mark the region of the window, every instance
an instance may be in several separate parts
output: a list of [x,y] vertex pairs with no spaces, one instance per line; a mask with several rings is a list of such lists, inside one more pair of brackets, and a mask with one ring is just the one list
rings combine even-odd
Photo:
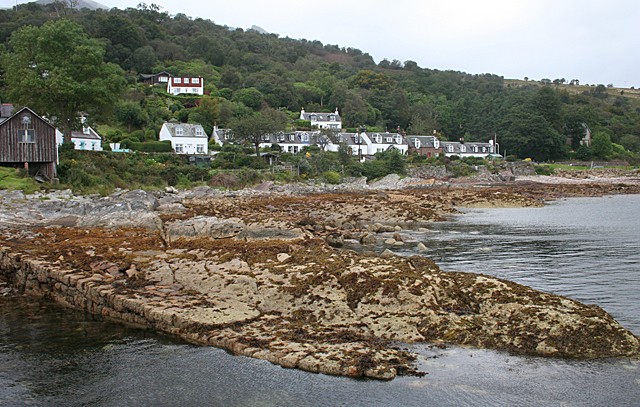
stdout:
[[197,93],[199,92],[199,88],[192,88],[192,93]]
[[375,142],[379,144],[380,143],[382,142],[382,135],[381,137],[378,133],[378,135],[374,136],[375,140]]
[[197,144],[196,148],[196,152],[200,154],[203,154],[204,152],[204,145],[202,144]]
[[304,134],[302,137],[302,141],[305,142],[309,142],[309,136],[308,134]]
[[317,116],[314,114],[313,113],[310,117],[310,121],[313,122],[317,121]]
[[453,145],[449,144],[448,146],[447,144],[447,151],[449,152],[453,152],[454,148],[453,150]]
[[330,121],[336,121],[336,117],[334,115],[330,115],[329,117]]
[[[482,147],[482,152],[485,153],[486,151],[486,147]],[[476,151],[477,153],[477,149],[476,147]]]
[[195,84],[199,84],[199,78],[192,78],[192,83]]
[[391,143],[393,142],[393,138],[391,137],[386,137],[385,140],[386,143]]
[[340,126],[336,124],[333,124],[329,125],[329,128],[334,129],[338,129],[339,127]]
[[182,153],[183,151],[183,145],[181,144],[176,144],[174,149],[175,149],[176,154],[177,153]]
[[85,143],[84,141],[80,141],[78,147],[78,149],[83,150],[85,149]]
[[402,144],[402,136],[399,136],[399,135],[395,137],[395,142],[398,144]]
[[164,76],[158,78],[158,82],[163,83],[169,82],[168,81],[168,77]]
[[177,127],[175,130],[176,136],[183,136],[184,132],[183,133],[183,128],[181,127]]
[[196,136],[203,136],[204,134],[203,128],[199,127],[197,127],[195,132]]
[[421,144],[420,140],[418,139],[414,139],[414,145],[416,148],[420,148]]
[[295,141],[295,136],[294,134],[290,134],[289,137],[289,141]]
[[462,145],[460,147],[460,151],[464,153],[465,151],[466,153],[466,146]]
[[22,121],[20,127],[18,131],[18,142],[25,143],[35,143],[35,131],[32,127],[31,117],[27,115],[22,117]]
[[26,143],[34,143],[35,141],[35,131],[31,129],[26,129],[22,130],[18,130],[19,142]]
[[174,84],[182,83],[181,78],[174,78]]
[[184,82],[185,84],[189,84],[190,83],[189,78],[184,78]]
[[181,93],[181,88],[175,88],[175,91],[174,89],[175,94],[177,94]]

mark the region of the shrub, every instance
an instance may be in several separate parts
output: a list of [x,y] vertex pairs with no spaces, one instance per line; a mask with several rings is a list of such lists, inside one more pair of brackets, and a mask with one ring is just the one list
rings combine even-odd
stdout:
[[514,155],[509,155],[504,159],[508,162],[514,162],[518,160],[518,158]]
[[323,178],[330,184],[339,184],[340,182],[340,174],[334,171],[327,171],[322,174],[322,178]]
[[555,172],[550,166],[546,165],[534,165],[535,170],[537,175],[553,175],[556,173]]

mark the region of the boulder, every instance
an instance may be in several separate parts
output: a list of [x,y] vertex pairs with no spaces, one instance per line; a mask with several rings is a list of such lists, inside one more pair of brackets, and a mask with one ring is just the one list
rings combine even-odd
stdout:
[[328,235],[325,239],[325,240],[330,246],[337,247],[342,247],[344,244],[344,237],[340,234],[336,233]]
[[173,223],[165,227],[165,239],[170,242],[180,238],[194,239],[201,238],[207,238],[218,239],[235,237],[245,229],[245,224],[239,221],[228,219],[220,219],[216,217],[198,216],[190,219]]
[[121,200],[133,202],[140,202],[150,210],[155,210],[159,205],[157,198],[150,192],[142,190],[134,190],[122,195],[119,197]]
[[360,239],[360,243],[363,245],[375,245],[377,242],[376,236],[370,233],[366,232],[365,232]]
[[499,174],[499,178],[504,182],[511,182],[515,181],[515,176],[512,172],[508,171],[504,171]]
[[285,229],[274,227],[251,226],[244,229],[234,237],[237,239],[244,239],[249,241],[264,240],[293,240],[302,239],[307,235],[300,228],[290,229]]

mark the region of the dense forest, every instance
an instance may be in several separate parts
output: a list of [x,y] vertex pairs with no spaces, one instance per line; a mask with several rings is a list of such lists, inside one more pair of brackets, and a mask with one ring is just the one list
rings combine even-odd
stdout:
[[[474,75],[456,71],[440,71],[420,67],[413,61],[383,60],[377,64],[369,54],[358,49],[222,26],[209,20],[164,12],[158,6],[141,3],[137,8],[102,10],[73,10],[58,2],[43,6],[35,3],[21,4],[17,10],[0,10],[0,42],[4,55],[13,53],[11,36],[25,26],[41,27],[50,21],[66,18],[81,26],[88,37],[100,41],[104,48],[104,61],[119,66],[126,83],[123,93],[110,109],[101,108],[91,119],[110,130],[105,135],[112,140],[123,139],[132,129],[148,139],[156,135],[162,123],[170,118],[201,123],[210,132],[215,122],[222,128],[242,117],[269,107],[288,114],[292,124],[302,109],[317,112],[339,110],[346,128],[364,126],[375,131],[395,131],[399,128],[409,134],[430,134],[435,130],[443,140],[487,141],[495,136],[506,153],[542,161],[558,159],[571,155],[586,158],[593,156],[604,158],[617,157],[633,160],[640,148],[640,101],[634,91],[617,89],[603,85],[581,86],[564,84],[565,80],[511,81],[492,74]],[[208,97],[168,96],[163,90],[138,83],[139,74],[164,71],[180,76],[202,76]],[[580,148],[579,141],[584,133],[584,124],[593,131],[593,148]],[[1,102],[11,102],[6,83],[2,83]]]

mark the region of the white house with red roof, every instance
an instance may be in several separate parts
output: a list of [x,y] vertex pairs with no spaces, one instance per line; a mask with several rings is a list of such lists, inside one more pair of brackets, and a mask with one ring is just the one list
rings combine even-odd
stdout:
[[174,95],[181,94],[191,94],[204,95],[204,81],[202,77],[180,77],[172,76],[168,78],[167,89],[167,93]]

